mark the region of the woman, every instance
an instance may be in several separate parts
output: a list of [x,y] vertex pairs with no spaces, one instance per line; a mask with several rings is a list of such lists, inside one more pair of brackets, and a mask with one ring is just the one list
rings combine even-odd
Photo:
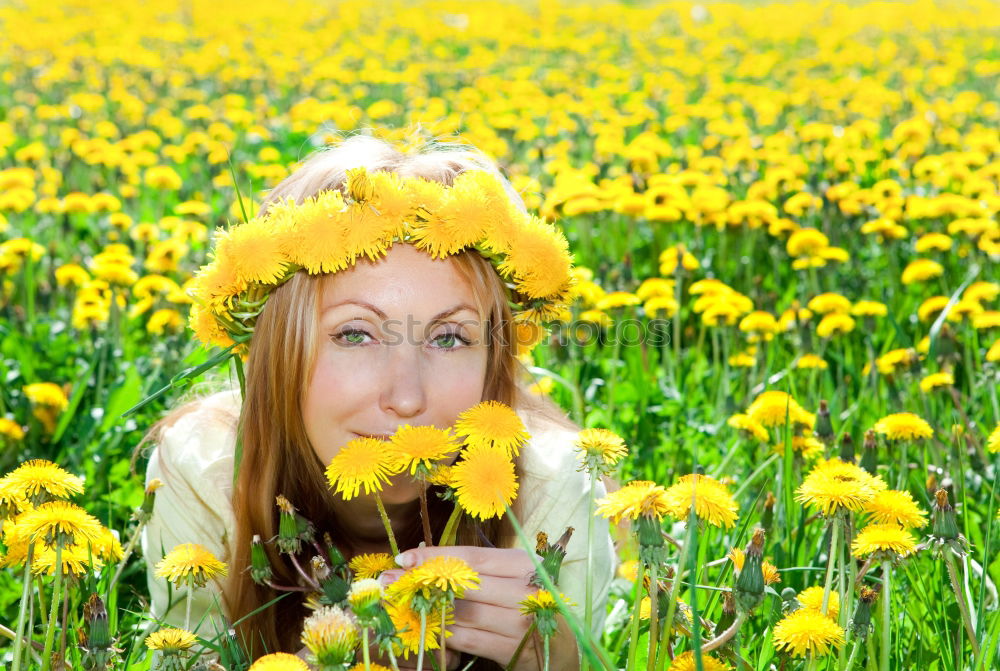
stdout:
[[[164,481],[144,537],[154,615],[166,615],[166,584],[151,573],[162,554],[180,543],[198,542],[229,563],[229,580],[195,596],[193,620],[207,636],[222,628],[220,613],[229,621],[242,620],[241,633],[255,651],[298,651],[301,620],[308,613],[300,595],[293,594],[264,609],[279,594],[254,583],[249,576],[251,539],[275,537],[278,520],[275,497],[283,494],[348,556],[390,550],[373,498],[364,495],[347,501],[331,494],[323,469],[347,442],[363,436],[385,439],[403,425],[453,426],[460,413],[486,399],[514,406],[532,436],[516,460],[520,490],[512,509],[530,537],[540,530],[555,538],[574,526],[559,586],[575,603],[583,603],[589,485],[572,452],[576,429],[550,402],[534,398],[522,389],[516,356],[518,336],[538,333],[537,321],[553,316],[569,285],[569,258],[560,232],[525,215],[523,203],[492,163],[477,151],[433,146],[405,155],[381,140],[358,135],[313,156],[271,192],[261,211],[269,216],[260,235],[239,225],[217,242],[214,264],[200,273],[192,325],[202,340],[246,349],[245,397],[227,390],[176,410],[160,427],[146,476]],[[505,519],[477,526],[465,520],[455,547],[423,549],[417,485],[397,476],[381,495],[401,548],[400,565],[415,565],[437,553],[463,557],[481,575],[482,586],[457,602],[449,649],[507,665],[529,624],[517,604],[534,590],[527,583],[534,566]],[[603,528],[594,543],[595,631],[600,628],[614,561],[610,537]],[[575,641],[564,625],[553,643],[553,668],[575,669],[579,659]],[[433,537],[438,538],[453,505],[431,495],[428,504]],[[294,584],[296,573],[284,557],[271,554],[275,584]],[[327,216],[345,229],[333,236],[326,227],[306,230],[304,221],[325,223]],[[184,620],[183,603],[165,616],[173,625]],[[518,668],[535,669],[536,655],[520,655]],[[242,432],[241,458],[235,463],[237,429]],[[281,248],[278,266],[268,246]]]

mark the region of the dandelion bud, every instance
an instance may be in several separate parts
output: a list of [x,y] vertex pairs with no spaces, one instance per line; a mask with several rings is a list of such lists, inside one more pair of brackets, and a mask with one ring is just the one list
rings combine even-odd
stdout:
[[320,584],[324,597],[324,603],[333,604],[340,604],[347,598],[350,587],[348,581],[336,573],[331,573]]
[[383,593],[381,585],[377,580],[369,578],[358,580],[352,584],[347,596],[351,609],[361,624],[368,624],[372,623],[380,604]]
[[722,613],[715,626],[715,633],[725,632],[736,619],[736,605],[735,598],[732,592],[723,592]]
[[853,634],[862,639],[866,638],[871,629],[871,610],[873,603],[877,600],[881,587],[880,585],[876,585],[873,589],[866,586],[862,586],[859,593],[859,599],[856,606],[855,612],[850,622],[850,628]]
[[769,531],[772,527],[774,516],[774,510],[776,503],[776,498],[772,492],[768,492],[763,503],[763,508],[761,516],[761,526],[765,531]]
[[321,606],[304,621],[301,641],[311,653],[311,661],[322,671],[336,671],[353,662],[354,654],[359,642],[359,627],[350,615],[337,606]]
[[929,494],[933,494],[938,488],[938,484],[937,477],[936,473],[932,472],[928,474],[928,475],[925,481],[925,489]]
[[865,434],[861,461],[859,465],[871,475],[875,475],[877,467],[877,450],[878,446],[875,431],[870,428]]
[[[547,536],[541,531],[536,538],[536,552],[542,559],[542,565],[553,584],[558,582],[561,566],[566,554],[566,547],[574,531],[573,527],[568,527],[562,536],[553,544],[549,544]],[[544,588],[544,583],[535,575],[532,579],[532,584]]]
[[362,168],[347,170],[347,182],[346,187],[347,193],[351,199],[358,203],[362,203],[366,202],[372,198],[374,194],[374,187],[371,178],[366,169]]
[[144,524],[148,522],[152,516],[155,499],[155,493],[163,484],[161,480],[154,478],[146,487],[143,501],[140,507],[136,512],[134,516],[137,521]]
[[949,541],[958,539],[959,535],[955,511],[949,501],[948,492],[944,489],[938,489],[935,493],[935,502],[933,514],[932,535],[940,541]]
[[260,536],[255,534],[252,540],[251,551],[251,567],[250,574],[253,581],[258,584],[265,584],[271,580],[274,575]]
[[856,458],[855,451],[855,446],[853,440],[849,434],[845,434],[841,439],[840,448],[840,453],[839,455],[842,460],[849,463],[854,463]]
[[834,435],[829,408],[826,400],[821,400],[816,417],[815,427],[814,431],[816,435],[824,444],[829,445],[833,439]]
[[331,566],[333,571],[338,571],[346,567],[348,563],[341,551],[334,545],[329,534],[324,534],[324,544],[328,549],[328,554]]
[[660,521],[654,517],[641,516],[634,523],[638,533],[640,547],[639,552],[639,559],[647,566],[659,566],[666,561],[666,549]]
[[80,641],[84,651],[84,668],[88,670],[102,670],[109,667],[114,650],[108,624],[108,614],[101,598],[96,594],[92,594],[83,607],[83,618],[87,628],[84,640]]
[[754,531],[753,537],[745,551],[744,564],[737,578],[734,590],[734,596],[738,609],[748,613],[758,606],[763,601],[764,595],[765,583],[762,566],[763,558],[763,548],[765,533],[763,528],[757,527]]
[[797,594],[798,594],[794,588],[786,587],[781,592],[780,597],[782,601],[782,613],[786,615],[799,609],[801,605],[797,598]]
[[295,509],[291,503],[282,495],[276,496],[276,504],[280,511],[279,524],[279,531],[277,540],[277,544],[280,552],[288,554],[297,554],[301,549],[301,541],[299,537],[299,531],[295,513]]

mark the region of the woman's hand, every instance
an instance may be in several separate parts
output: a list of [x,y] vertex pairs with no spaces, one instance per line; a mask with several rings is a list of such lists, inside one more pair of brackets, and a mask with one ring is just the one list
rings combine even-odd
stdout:
[[[463,546],[417,548],[405,551],[398,558],[399,564],[408,570],[435,556],[450,556],[463,559],[480,575],[480,588],[466,590],[464,597],[455,601],[454,625],[448,629],[453,633],[447,640],[447,650],[464,652],[494,661],[503,666],[508,665],[531,622],[530,618],[521,614],[519,602],[537,590],[529,581],[534,572],[534,564],[526,551],[515,549],[498,549]],[[556,671],[574,671],[578,666],[577,644],[568,627],[562,621],[550,645],[550,668]],[[514,668],[518,671],[536,671],[541,668],[541,647],[539,638],[533,635],[522,651]],[[382,584],[389,584],[403,574],[402,569],[382,573]]]

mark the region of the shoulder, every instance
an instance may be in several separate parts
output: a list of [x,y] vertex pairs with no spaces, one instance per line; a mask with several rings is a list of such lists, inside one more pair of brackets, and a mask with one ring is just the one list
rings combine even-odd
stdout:
[[237,390],[226,390],[191,402],[177,409],[163,421],[147,472],[148,478],[158,477],[166,483],[177,478],[191,482],[201,480],[223,483],[231,479],[237,427],[240,409],[240,399]]
[[520,465],[522,473],[528,476],[544,479],[555,478],[564,479],[569,472],[575,472],[578,466],[574,445],[578,436],[578,430],[548,417],[529,411],[519,411],[530,436],[521,454]]

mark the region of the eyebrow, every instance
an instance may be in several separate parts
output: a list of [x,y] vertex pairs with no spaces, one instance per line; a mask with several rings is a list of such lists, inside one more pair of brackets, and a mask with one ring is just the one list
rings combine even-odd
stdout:
[[[388,315],[383,311],[374,305],[366,301],[353,299],[347,299],[324,308],[324,312],[346,305],[354,305],[368,310],[377,315],[381,320],[388,320]],[[432,317],[430,321],[432,323],[444,320],[460,311],[467,310],[479,313],[474,307],[466,303],[461,303],[452,307],[442,311]]]

